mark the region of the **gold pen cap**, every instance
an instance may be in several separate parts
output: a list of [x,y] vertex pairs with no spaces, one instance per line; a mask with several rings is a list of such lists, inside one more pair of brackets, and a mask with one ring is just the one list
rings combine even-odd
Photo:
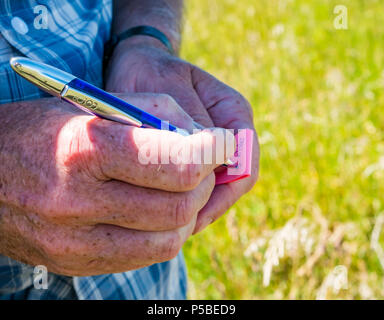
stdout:
[[27,80],[31,82],[40,88],[48,93],[57,97],[61,97],[60,94],[68,83],[77,77],[51,66],[23,57],[14,57],[10,59],[10,64],[13,70],[21,76]]

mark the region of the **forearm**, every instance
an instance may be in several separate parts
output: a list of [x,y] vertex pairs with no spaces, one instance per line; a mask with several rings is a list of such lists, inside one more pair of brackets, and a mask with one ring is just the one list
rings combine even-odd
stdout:
[[[181,39],[181,30],[183,7],[183,0],[114,0],[113,34],[118,34],[130,28],[141,25],[148,25],[157,28],[165,34],[171,42],[175,52],[179,51]],[[134,37],[139,38],[144,39],[144,37]]]

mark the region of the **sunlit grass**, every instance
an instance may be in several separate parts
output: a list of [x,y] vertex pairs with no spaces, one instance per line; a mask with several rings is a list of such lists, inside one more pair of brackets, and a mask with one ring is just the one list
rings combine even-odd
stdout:
[[[378,216],[384,211],[384,94],[384,3],[380,0],[309,1],[299,0],[195,0],[186,2],[188,11],[185,24],[182,57],[198,65],[242,92],[252,103],[261,144],[261,163],[260,178],[255,188],[235,205],[227,215],[204,232],[188,241],[184,251],[189,269],[190,298],[261,299],[293,298],[316,299],[327,276],[339,265],[345,266],[348,273],[348,289],[328,290],[326,298],[384,298],[384,270],[375,251],[370,247],[371,235]],[[273,244],[270,240],[292,218],[302,221],[289,231],[294,235],[307,234],[302,243],[295,243],[295,236],[284,245],[297,245],[294,251],[280,256],[278,266],[273,267],[269,284],[263,286],[263,268],[267,261],[265,253]],[[333,9],[338,3],[348,7],[349,30],[335,30]],[[384,246],[384,229],[378,241]],[[312,264],[308,270],[308,259]]]

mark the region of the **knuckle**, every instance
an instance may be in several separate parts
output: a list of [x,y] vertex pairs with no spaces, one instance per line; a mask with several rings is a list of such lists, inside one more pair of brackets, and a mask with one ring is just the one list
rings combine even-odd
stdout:
[[167,94],[160,94],[157,96],[157,100],[160,105],[165,108],[169,108],[171,106],[176,104],[176,102],[173,97]]
[[65,223],[67,219],[66,213],[63,212],[65,211],[61,211],[54,209],[49,208],[49,209],[42,210],[39,214],[42,219],[46,222],[51,223]]
[[100,176],[100,164],[103,157],[103,151],[106,144],[106,130],[103,130],[105,126],[106,121],[97,119],[97,121],[87,117],[76,117],[65,128],[64,133],[61,135],[59,143],[60,147],[57,155],[59,160],[62,161],[64,166],[68,172],[79,174],[80,173],[85,173]]
[[161,261],[167,261],[172,259],[176,257],[180,251],[182,247],[182,240],[178,232],[174,231],[170,232],[166,240],[161,246],[160,251],[160,257]]
[[88,148],[86,151],[89,155],[90,159],[90,163],[101,170],[110,162],[112,151],[117,153],[125,151],[126,143],[131,139],[129,130],[123,130],[128,128],[120,124],[117,124],[107,120],[101,119],[96,119],[89,126],[88,132],[89,144]]
[[173,59],[166,58],[163,62],[168,74],[173,74],[176,76],[180,77],[180,79],[186,79],[182,76],[185,75],[188,71],[189,73],[189,65],[185,62],[177,58],[171,58]]
[[[87,210],[82,209],[79,205],[80,201],[75,198],[71,195],[67,195],[64,199],[60,199],[54,200],[50,203],[42,207],[38,215],[42,218],[45,222],[57,225],[77,225],[81,222],[83,217],[90,216],[92,215],[92,211],[87,208]],[[84,190],[75,189],[74,193],[79,200],[81,194]],[[88,186],[88,190],[90,190],[90,186]]]
[[[111,146],[116,146],[116,134],[112,130],[97,130],[97,133],[93,137],[91,132],[90,135],[90,143],[87,152],[91,161],[90,163],[94,164],[96,167],[101,168],[103,163],[105,159],[108,159],[108,155]],[[109,127],[104,128],[109,129]],[[87,163],[84,164],[87,165]]]
[[177,199],[173,214],[173,221],[175,221],[175,227],[177,228],[182,227],[190,223],[195,213],[195,207],[194,200],[191,193],[186,193],[188,194],[182,194],[178,200]]
[[50,201],[43,204],[40,208],[38,215],[44,222],[49,223],[64,223],[69,212],[64,209],[64,208],[68,206],[62,206],[61,201],[58,201],[58,199],[50,199]]
[[183,166],[180,171],[179,180],[179,186],[181,190],[188,191],[195,189],[200,183],[203,176],[203,168],[201,165],[195,164],[189,164]]
[[236,92],[234,96],[236,103],[243,105],[246,109],[249,114],[250,117],[253,117],[253,110],[251,105],[249,101],[240,93],[236,91]]

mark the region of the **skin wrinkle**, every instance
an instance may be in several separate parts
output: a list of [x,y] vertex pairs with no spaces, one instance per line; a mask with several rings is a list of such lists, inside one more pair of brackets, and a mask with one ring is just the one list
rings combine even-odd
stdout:
[[68,146],[68,150],[60,150],[56,153],[64,160],[57,159],[58,163],[63,163],[63,167],[68,171],[70,177],[71,175],[70,170],[76,170],[84,175],[88,178],[95,177],[101,181],[106,180],[106,176],[102,170],[101,160],[102,156],[101,148],[97,148],[97,143],[93,136],[90,128],[94,122],[100,120],[93,117],[87,117],[86,127],[84,127],[77,121],[70,122],[61,130],[64,131],[71,132],[74,130],[78,130],[77,139],[70,139]]
[[[158,222],[165,224],[169,218],[165,216],[163,217],[162,212],[179,212],[182,214],[181,210],[178,211],[176,205],[182,201],[186,197],[182,194],[171,194],[165,193],[159,200],[161,200],[157,206],[148,205],[148,219],[157,219],[157,223]],[[141,199],[134,194],[130,193],[132,194],[127,194],[127,202],[120,205],[122,206],[126,205],[131,208],[135,208],[130,213],[130,219],[126,218],[121,215],[117,213],[119,220],[131,225],[132,227],[138,224],[139,226],[145,223],[142,217],[143,216]],[[107,219],[110,211],[107,207],[103,214],[100,218],[106,223],[110,223],[113,218]],[[153,197],[153,193],[158,192],[150,189],[146,189],[148,199],[157,199]],[[194,192],[190,192],[185,196],[194,199]],[[175,218],[171,217],[170,222],[176,220],[176,225],[179,225],[177,221],[177,214]],[[195,210],[196,212],[201,208],[196,208]],[[199,202],[193,200],[192,203]],[[178,198],[174,199],[175,195]],[[142,223],[139,221],[143,221]]]

